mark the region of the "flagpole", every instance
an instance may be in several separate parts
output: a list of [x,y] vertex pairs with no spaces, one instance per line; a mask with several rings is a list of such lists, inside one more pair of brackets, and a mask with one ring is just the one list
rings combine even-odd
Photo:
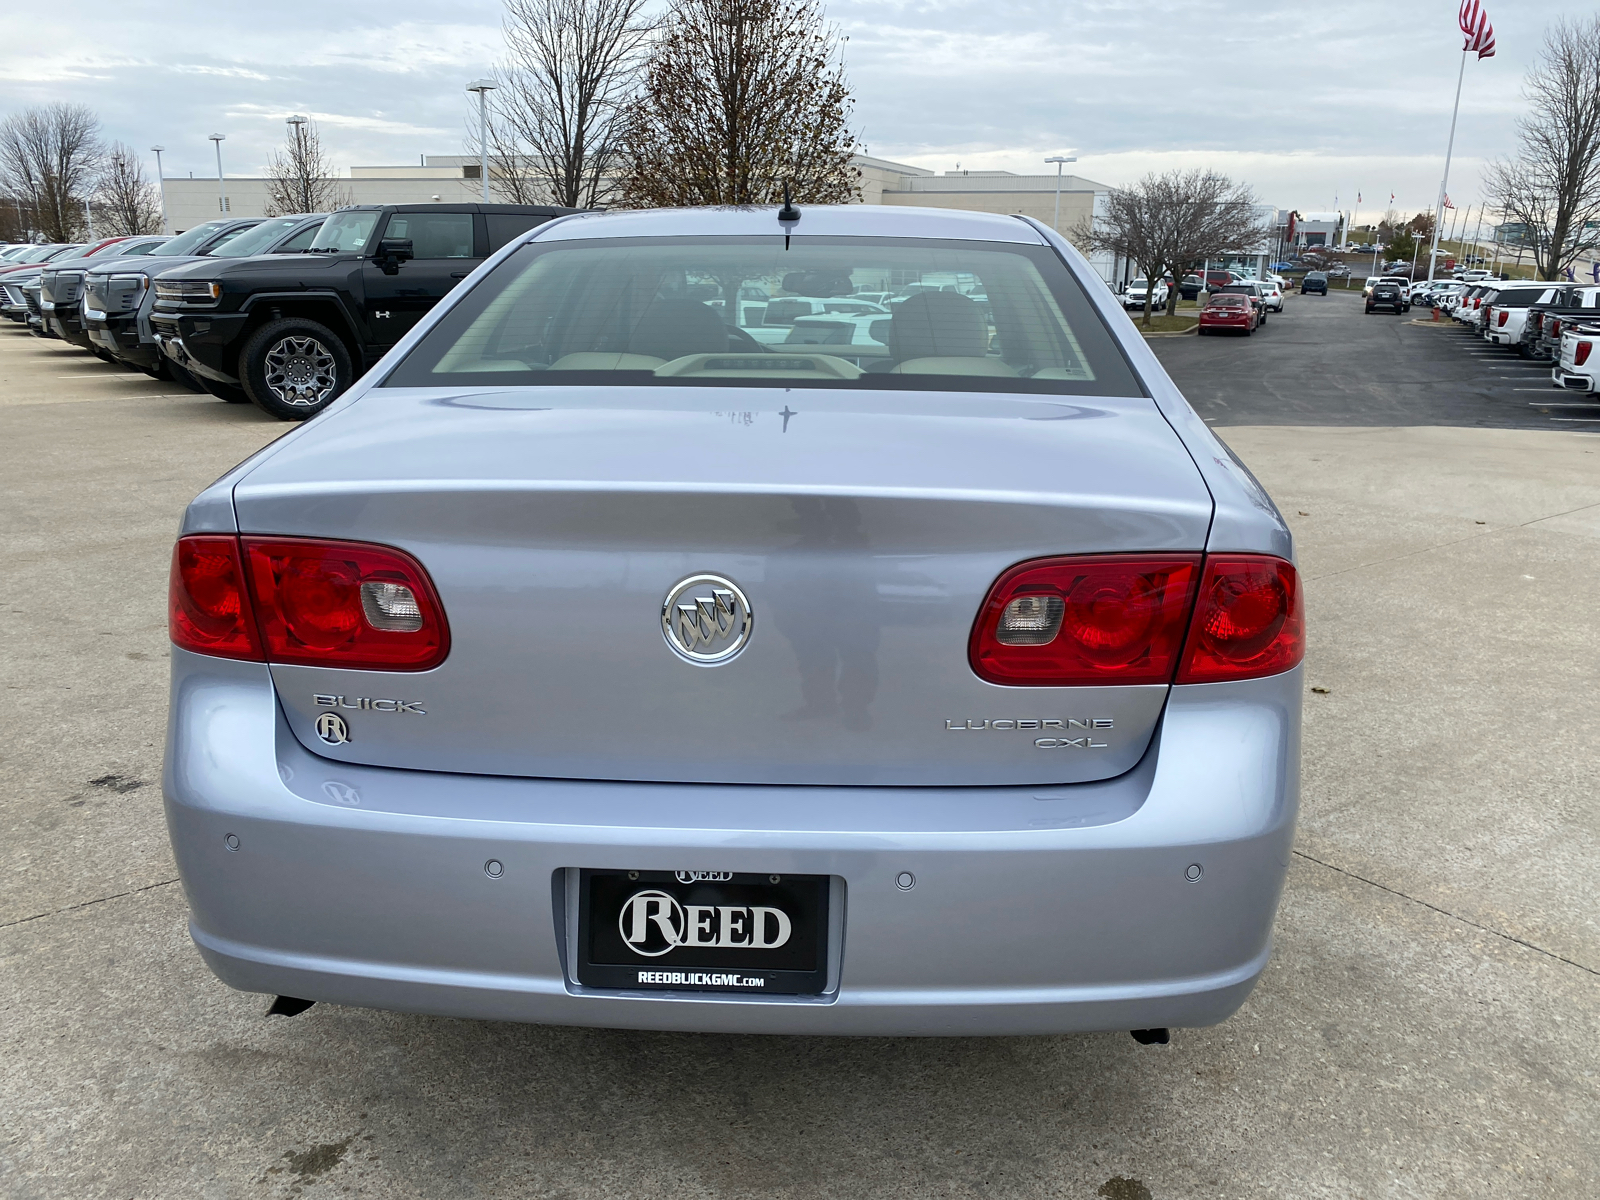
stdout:
[[1453,142],[1457,121],[1467,50],[1463,49],[1458,77],[1458,83],[1453,110],[1444,173],[1441,183],[1436,208],[1436,219],[1429,264],[1429,281],[1434,280],[1436,271],[1439,238],[1450,165],[1453,152]]

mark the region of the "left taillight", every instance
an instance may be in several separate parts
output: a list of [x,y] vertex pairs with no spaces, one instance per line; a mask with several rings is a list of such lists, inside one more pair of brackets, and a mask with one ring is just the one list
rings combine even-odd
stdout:
[[231,536],[197,535],[180,538],[174,549],[169,580],[169,632],[172,643],[183,649],[213,656],[262,661],[263,654],[241,566],[238,538]]
[[1496,322],[1498,327],[1503,327],[1507,324],[1509,313],[1506,311],[1499,311],[1496,315]]
[[173,643],[195,652],[278,663],[370,670],[421,671],[439,665],[449,652],[449,632],[442,607],[428,574],[412,556],[390,546],[305,538],[236,537],[204,535],[181,538],[175,551],[172,579],[171,626]]

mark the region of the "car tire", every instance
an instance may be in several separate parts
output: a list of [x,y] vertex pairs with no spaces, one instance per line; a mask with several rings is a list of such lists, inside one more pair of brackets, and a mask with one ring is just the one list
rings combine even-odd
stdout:
[[250,398],[242,388],[232,385],[198,376],[196,376],[204,390],[211,395],[230,404],[242,404],[251,403]]
[[276,320],[261,327],[247,342],[240,356],[239,373],[249,398],[265,412],[282,420],[305,420],[328,406],[355,381],[350,353],[340,338],[328,327],[302,317]]

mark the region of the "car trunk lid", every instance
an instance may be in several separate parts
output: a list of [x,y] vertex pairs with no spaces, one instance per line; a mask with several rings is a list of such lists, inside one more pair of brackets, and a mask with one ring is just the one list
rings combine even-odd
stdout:
[[[274,665],[282,707],[297,738],[332,759],[418,769],[595,779],[812,784],[1043,784],[1111,777],[1142,756],[1165,701],[1165,685],[1060,688],[998,687],[979,680],[967,662],[968,633],[987,590],[1004,568],[1036,556],[1119,551],[1197,551],[1204,548],[1212,501],[1186,450],[1149,400],[718,388],[547,388],[451,394],[421,389],[379,389],[320,420],[318,438],[291,438],[252,469],[234,491],[243,532],[342,538],[398,545],[430,571],[450,623],[451,653],[437,669],[413,674]],[[674,585],[703,574],[731,582],[748,602],[753,626],[742,653],[719,666],[697,666],[669,647],[661,614]],[[711,622],[739,615],[710,582],[677,598],[705,602]],[[317,716],[332,708],[345,716],[349,741],[328,747],[314,733]]]

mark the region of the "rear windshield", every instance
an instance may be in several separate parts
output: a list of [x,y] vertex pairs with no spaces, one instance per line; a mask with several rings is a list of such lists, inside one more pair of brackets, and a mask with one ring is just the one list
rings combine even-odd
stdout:
[[1242,296],[1234,294],[1215,295],[1208,304],[1209,307],[1244,307],[1245,301]]
[[[603,239],[526,244],[455,305],[385,380],[385,386],[510,385],[705,385],[1012,392],[1133,396],[1144,394],[1112,335],[1059,257],[1048,246],[895,238],[776,236]],[[833,316],[811,335],[805,317]]]

